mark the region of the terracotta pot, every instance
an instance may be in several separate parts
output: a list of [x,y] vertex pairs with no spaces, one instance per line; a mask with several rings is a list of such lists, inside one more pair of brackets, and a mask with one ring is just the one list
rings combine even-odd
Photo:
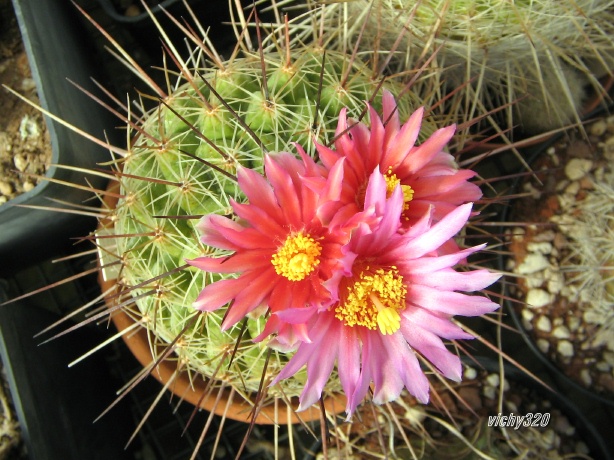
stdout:
[[[187,371],[182,371],[169,386],[169,390],[181,399],[201,408],[218,415],[242,422],[250,423],[252,419],[250,412],[253,406],[237,395],[230,401],[231,389],[225,389],[217,402],[218,392],[213,390],[208,396],[202,396],[209,391],[207,377],[201,375],[202,378],[190,378]],[[291,412],[289,418],[286,411],[287,403],[280,398],[279,404],[263,405],[254,420],[258,424],[283,424],[290,420],[292,424],[320,420],[322,415],[320,409],[315,406],[299,413],[294,410],[299,404],[297,397],[290,399]],[[148,367],[155,361],[150,346],[149,333],[143,326],[135,332],[126,332],[122,337],[127,346],[143,367]],[[167,384],[177,370],[177,362],[169,358],[159,363],[150,374],[163,384]],[[122,310],[118,309],[111,314],[111,319],[118,330],[123,331],[134,326],[135,320]],[[327,397],[324,401],[325,410],[329,413],[341,413],[346,407],[346,397],[340,394],[333,397]],[[113,287],[118,285],[115,279],[105,280],[101,269],[99,275],[99,283],[103,292],[114,292]],[[112,209],[118,201],[117,196],[106,195],[104,201],[105,205]],[[117,300],[116,296],[109,294],[106,298],[107,307],[112,308]],[[115,182],[108,187],[108,191],[115,193],[119,192],[119,184]],[[110,221],[101,220],[99,229],[112,225]]]

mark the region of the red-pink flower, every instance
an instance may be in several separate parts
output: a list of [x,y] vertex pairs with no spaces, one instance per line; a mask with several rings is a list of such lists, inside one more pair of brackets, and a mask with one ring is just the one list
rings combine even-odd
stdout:
[[[478,200],[482,195],[478,186],[467,181],[476,175],[473,171],[460,169],[452,156],[443,150],[455,132],[455,125],[439,129],[420,145],[416,145],[423,118],[423,107],[416,110],[406,123],[401,126],[395,100],[391,93],[383,91],[383,118],[370,106],[370,129],[363,123],[353,122],[347,118],[347,112],[344,108],[340,115],[333,149],[319,144],[317,150],[324,166],[331,169],[341,158],[345,158],[343,187],[340,200],[349,206],[348,215],[364,208],[364,194],[369,177],[376,167],[384,174],[389,194],[400,183],[404,201],[402,219],[406,227],[416,222],[430,209],[435,222],[460,205]],[[323,183],[319,178],[314,183]]]
[[[344,255],[352,269],[339,279],[333,292],[335,302],[312,318],[309,324],[310,343],[301,342],[295,354],[274,380],[274,384],[293,375],[306,364],[308,379],[300,398],[301,409],[309,407],[319,399],[336,361],[340,382],[348,400],[346,409],[349,418],[373,384],[373,401],[381,403],[396,399],[405,386],[420,402],[428,402],[429,383],[420,366],[417,353],[427,359],[447,378],[461,380],[461,365],[459,357],[446,349],[442,339],[469,339],[473,337],[450,321],[453,315],[474,316],[494,311],[499,306],[483,296],[469,295],[457,291],[474,292],[491,284],[500,277],[486,270],[456,271],[453,267],[484,246],[440,254],[438,249],[456,235],[466,223],[471,213],[471,204],[462,205],[449,212],[438,221],[433,223],[433,211],[428,211],[405,232],[399,232],[404,203],[401,186],[396,186],[392,193],[387,192],[386,177],[377,170],[371,175],[365,194],[365,207],[377,209],[380,218],[377,225],[360,224],[344,250]],[[283,320],[287,315],[283,313],[279,315]]]
[[[353,220],[336,221],[335,207],[330,205],[339,199],[341,163],[327,172],[327,185],[317,192],[307,187],[302,179],[303,174],[313,177],[323,174],[324,168],[317,165],[299,148],[301,160],[288,153],[265,156],[265,177],[252,170],[240,167],[237,172],[238,183],[248,202],[243,204],[233,202],[232,207],[239,221],[213,214],[205,216],[199,224],[203,242],[209,246],[233,252],[226,257],[200,257],[187,262],[207,272],[230,274],[240,273],[237,278],[223,279],[206,286],[193,305],[198,309],[210,312],[232,302],[222,325],[223,330],[229,328],[259,306],[266,306],[272,313],[259,340],[273,333],[278,333],[277,342],[282,347],[292,347],[297,340],[308,341],[305,325],[312,314],[328,305],[332,300],[330,290],[324,285],[341,271],[347,271],[348,259],[342,257],[341,248],[349,239],[351,227],[361,219],[360,214],[355,215]],[[292,321],[279,321],[277,314],[284,311],[291,314]]]

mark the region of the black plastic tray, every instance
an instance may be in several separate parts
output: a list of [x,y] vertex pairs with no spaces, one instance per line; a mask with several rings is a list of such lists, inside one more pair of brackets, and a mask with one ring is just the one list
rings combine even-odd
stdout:
[[[70,83],[69,79],[91,90],[95,88],[90,76],[105,80],[96,63],[96,53],[83,29],[73,4],[64,0],[13,0],[13,4],[42,106],[59,117],[100,138],[104,138],[105,129],[112,140],[118,133],[113,129],[117,124],[110,114]],[[16,206],[21,205],[67,207],[50,201],[56,199],[80,205],[90,196],[87,192],[45,181],[28,192],[19,196],[0,207],[0,274],[7,274],[60,252],[73,243],[69,238],[86,234],[95,226],[95,219],[73,214],[29,209]],[[52,163],[80,167],[92,168],[101,162],[108,161],[110,157],[107,151],[55,121],[47,119],[53,152]],[[46,176],[50,178],[85,185],[84,173],[64,170],[52,166]],[[91,184],[96,187],[104,186],[102,178],[90,176]]]

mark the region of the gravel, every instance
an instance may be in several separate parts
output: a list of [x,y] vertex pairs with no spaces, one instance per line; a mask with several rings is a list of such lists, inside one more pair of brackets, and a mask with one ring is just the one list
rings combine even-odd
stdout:
[[[49,137],[44,119],[37,109],[20,100],[0,86],[0,160],[0,206],[19,195],[33,189],[40,179],[34,176],[43,176],[51,163],[51,149]],[[19,92],[32,101],[38,103],[35,85],[32,77],[15,18],[12,14],[11,1],[0,0],[0,6],[3,13],[8,13],[3,18],[3,23],[0,29],[0,85],[5,85]]]

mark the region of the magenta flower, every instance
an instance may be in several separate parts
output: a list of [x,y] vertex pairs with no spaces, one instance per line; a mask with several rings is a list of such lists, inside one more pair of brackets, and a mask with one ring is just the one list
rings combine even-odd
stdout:
[[[278,346],[290,348],[297,340],[308,341],[305,325],[310,316],[332,302],[331,293],[325,285],[339,270],[346,271],[347,258],[342,258],[341,247],[349,240],[351,228],[362,218],[358,213],[353,219],[336,222],[334,203],[340,192],[340,164],[328,173],[327,185],[316,193],[305,185],[300,176],[316,177],[322,174],[324,167],[316,165],[299,147],[302,161],[287,153],[265,156],[265,177],[248,168],[238,168],[238,185],[249,201],[245,204],[231,203],[240,222],[215,214],[205,216],[199,224],[203,243],[217,248],[232,251],[231,255],[220,257],[199,257],[187,263],[209,272],[229,274],[240,273],[237,278],[219,280],[205,287],[193,305],[200,310],[213,311],[232,301],[222,325],[223,330],[229,328],[259,306],[269,307],[271,315],[259,340],[270,334],[277,333]],[[291,313],[292,321],[280,321],[276,314],[285,311]]]
[[[376,167],[384,174],[389,195],[396,186],[401,185],[404,204],[401,217],[406,227],[415,223],[432,207],[432,218],[436,222],[460,205],[478,200],[482,195],[478,186],[467,181],[476,174],[469,170],[459,170],[453,157],[443,150],[456,130],[454,125],[439,129],[420,145],[415,145],[420,131],[424,110],[420,107],[401,127],[395,100],[391,93],[385,91],[383,95],[383,118],[370,106],[370,130],[365,124],[348,121],[347,111],[343,108],[339,119],[334,149],[319,144],[318,152],[323,165],[331,169],[341,158],[345,158],[343,187],[340,200],[350,207],[348,214],[364,209],[364,194],[369,177]],[[324,183],[319,178],[314,183]]]
[[377,404],[396,399],[404,387],[421,402],[428,402],[429,383],[420,366],[417,353],[428,359],[445,377],[458,381],[461,377],[460,358],[446,349],[442,339],[469,339],[473,337],[449,321],[453,315],[474,316],[494,311],[499,306],[483,296],[467,295],[458,291],[472,292],[482,289],[496,281],[500,276],[485,270],[457,271],[452,268],[471,254],[481,249],[484,245],[440,255],[438,249],[461,230],[470,216],[472,204],[463,205],[449,212],[434,224],[433,211],[429,211],[405,232],[399,232],[405,203],[401,186],[397,185],[392,193],[388,192],[386,177],[376,170],[372,175],[365,193],[365,207],[377,208],[380,219],[376,226],[361,223],[344,249],[345,266],[351,264],[351,270],[341,277],[332,292],[335,302],[312,318],[309,325],[310,342],[301,342],[295,354],[274,380],[274,384],[293,375],[306,364],[308,378],[300,399],[300,410],[309,407],[319,399],[336,361],[340,382],[347,399],[348,419],[373,385],[373,399]]

